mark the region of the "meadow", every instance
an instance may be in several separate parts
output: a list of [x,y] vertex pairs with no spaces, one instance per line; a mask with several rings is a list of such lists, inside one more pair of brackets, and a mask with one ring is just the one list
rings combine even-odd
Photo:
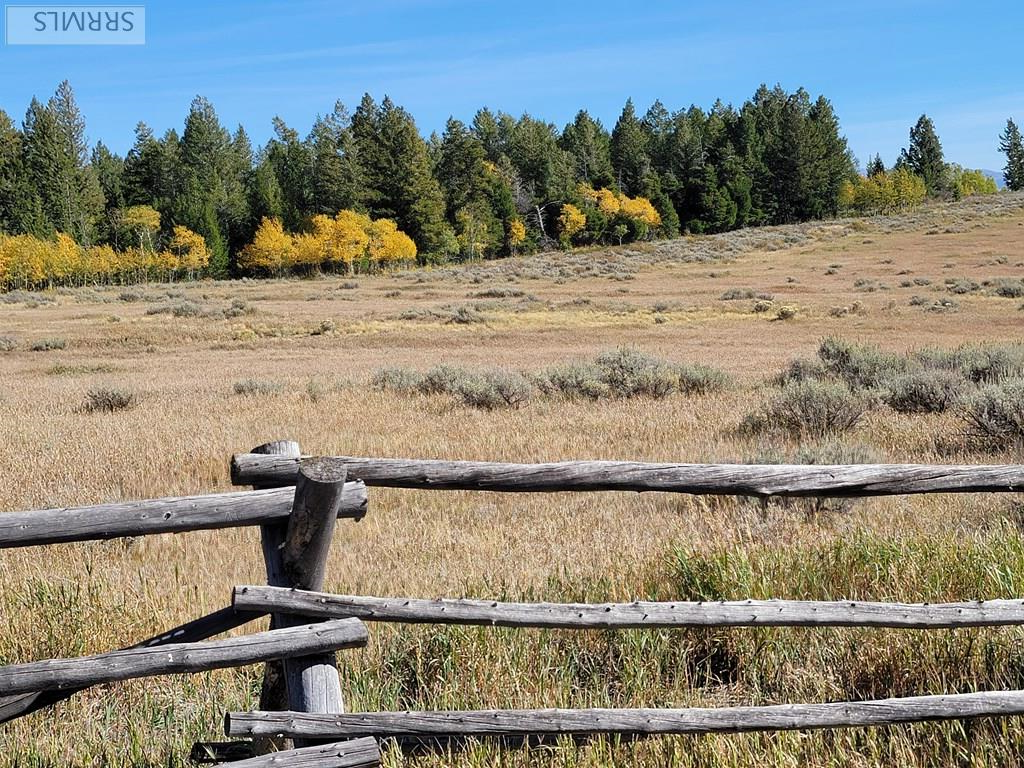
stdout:
[[[0,509],[5,511],[228,490],[228,456],[272,439],[295,439],[306,453],[534,462],[583,458],[664,461],[776,461],[1021,463],[1021,440],[978,433],[969,406],[991,384],[1013,388],[1024,376],[1024,195],[1000,194],[888,217],[849,219],[379,275],[84,288],[0,294]],[[1024,591],[1024,505],[1011,495],[903,497],[818,505],[648,494],[511,495],[371,489],[368,517],[338,524],[327,581],[329,591],[363,594],[569,600],[796,598],[931,601],[1020,596]],[[1024,687],[1024,634],[1017,628],[943,630],[747,629],[600,632],[372,626],[369,647],[339,656],[348,709],[727,705],[836,700]],[[93,653],[126,645],[227,604],[232,585],[264,582],[257,530],[233,530],[0,551],[0,663]],[[566,743],[529,751],[479,743],[449,753],[386,757],[387,765],[735,766],[1014,765],[1024,753],[1024,722],[1006,719],[824,732]],[[184,766],[193,740],[218,740],[223,711],[256,708],[262,672],[252,668],[97,687],[55,708],[0,727],[0,766]],[[670,366],[711,367],[713,384],[624,394],[611,387],[592,395],[552,385],[551,370],[593,361],[621,349],[644,353]],[[779,396],[786,371],[792,385],[820,381],[856,393],[862,413],[844,429],[751,428]],[[441,363],[475,384],[520,371],[529,393],[509,404],[467,397],[461,385],[430,389],[414,382]],[[939,369],[952,393],[942,408],[905,408],[890,394],[898,378]]]

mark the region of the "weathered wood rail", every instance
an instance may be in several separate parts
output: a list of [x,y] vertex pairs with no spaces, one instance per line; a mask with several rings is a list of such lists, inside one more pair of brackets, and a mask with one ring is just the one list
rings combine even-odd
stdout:
[[[689,464],[590,461],[531,464],[341,457],[303,458],[297,443],[277,440],[231,458],[231,479],[254,490],[0,514],[0,548],[258,525],[268,585],[235,586],[230,606],[125,649],[74,659],[50,659],[0,667],[0,723],[37,711],[97,684],[159,674],[186,673],[266,661],[259,711],[226,715],[226,734],[253,740],[194,745],[196,761],[227,760],[240,767],[289,766],[360,768],[380,764],[377,738],[417,739],[672,734],[857,727],[920,721],[1024,714],[1024,691],[998,691],[851,702],[675,709],[572,709],[346,713],[335,651],[364,645],[369,637],[362,622],[426,623],[575,630],[710,627],[881,627],[922,630],[1024,625],[1024,598],[925,604],[855,601],[751,600],[707,602],[537,603],[360,596],[323,592],[328,558],[338,518],[361,519],[367,511],[367,487],[524,492],[630,491],[765,497],[853,496],[1024,491],[1024,465],[973,466],[888,464],[844,466]],[[218,640],[209,639],[269,614],[270,630]]]
[[749,600],[737,601],[598,603],[522,603],[464,599],[426,599],[340,595],[257,586],[236,586],[232,603],[237,610],[296,614],[307,617],[328,618],[355,617],[365,621],[533,628],[596,629],[677,628],[688,627],[876,627],[918,629],[1024,625],[1024,600],[996,600],[935,604],[920,604],[850,601]]
[[[293,504],[294,488],[283,487],[266,490],[225,493],[186,497],[171,497],[144,501],[4,513],[0,515],[0,549],[8,548],[214,529],[262,525],[288,519]],[[337,513],[342,517],[360,519],[365,515],[367,503],[366,488],[360,482],[346,485],[345,502]]]
[[902,723],[1024,714],[1024,691],[989,692],[897,698],[851,702],[730,707],[669,709],[556,709],[413,712],[370,712],[328,716],[293,712],[230,712],[225,717],[225,730],[229,736],[287,735],[296,737],[340,739],[361,736],[392,737],[426,736],[430,737],[622,734],[627,736],[722,733],[862,727]]
[[[263,613],[238,611],[231,606],[212,613],[169,631],[143,641],[124,650],[129,650],[137,648],[162,647],[171,644],[193,643],[227,632],[264,615]],[[0,695],[0,724],[63,701],[84,690],[89,686],[67,687],[57,690],[36,691],[22,694]]]
[[358,647],[366,644],[368,637],[365,627],[359,619],[339,619],[328,622],[277,629],[221,640],[170,644],[129,649],[83,657],[37,661],[0,667],[0,695],[22,694],[55,689],[81,688],[140,677],[197,672],[246,665],[267,660]]
[[[931,493],[1024,492],[1024,465],[980,465],[974,466],[894,464],[852,465],[792,465],[678,464],[611,461],[575,461],[539,464],[334,457],[345,465],[349,476],[371,486],[417,489],[494,491],[499,492],[570,492],[599,491],[664,492],[707,495],[860,497]],[[299,464],[299,458],[239,453],[232,458],[231,471],[235,484],[294,483]]]
[[230,762],[231,768],[277,768],[284,766],[291,768],[368,768],[379,765],[381,757],[379,746],[375,738],[365,737],[347,741],[301,748],[268,754]]

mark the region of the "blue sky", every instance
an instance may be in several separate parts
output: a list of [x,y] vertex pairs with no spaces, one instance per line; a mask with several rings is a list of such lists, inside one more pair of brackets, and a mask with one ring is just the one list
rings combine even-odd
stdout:
[[194,95],[210,97],[226,125],[243,124],[257,144],[269,138],[274,114],[305,134],[316,114],[329,111],[337,98],[353,108],[366,90],[379,99],[386,93],[413,113],[424,135],[441,128],[450,114],[468,121],[479,106],[539,116],[563,126],[583,106],[611,128],[627,96],[643,110],[657,97],[673,110],[695,103],[706,108],[717,98],[739,104],[762,82],[824,94],[832,100],[853,150],[862,163],[877,150],[889,164],[906,143],[909,127],[923,111],[933,116],[948,159],[971,167],[1002,168],[996,140],[1008,116],[1024,122],[1024,65],[1020,56],[1024,2],[918,0],[879,2],[656,2],[608,0],[498,3],[456,0],[399,0],[256,2],[147,2],[145,47],[0,46],[0,106],[19,122],[33,94],[45,100],[62,78],[70,79],[88,121],[89,136],[123,153],[131,145],[135,123],[143,119],[158,132],[180,126]]

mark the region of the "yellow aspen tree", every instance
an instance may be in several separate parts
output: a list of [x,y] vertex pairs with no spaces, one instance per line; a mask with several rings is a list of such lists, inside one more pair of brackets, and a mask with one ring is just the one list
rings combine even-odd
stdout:
[[572,238],[582,230],[586,226],[587,220],[585,215],[578,207],[568,203],[563,206],[558,219],[558,227],[563,245],[568,246],[571,244]]
[[525,225],[521,219],[516,218],[510,220],[508,224],[507,244],[511,252],[514,254],[518,246],[525,241],[526,235],[526,229]]
[[371,222],[368,216],[348,210],[341,210],[336,216],[333,223],[329,257],[331,264],[335,266],[344,266],[346,272],[351,272],[357,262],[366,258],[370,237],[368,232]]
[[150,206],[144,205],[130,207],[124,210],[121,216],[122,226],[132,237],[133,243],[143,250],[153,250],[153,237],[159,231],[161,224],[160,213]]
[[280,274],[294,263],[292,251],[293,245],[292,238],[284,231],[281,221],[276,218],[263,218],[252,242],[243,249],[239,256],[238,265],[245,270],[275,274]]
[[661,226],[661,217],[648,198],[641,197],[631,198],[622,194],[619,198],[619,202],[622,213],[629,218],[650,228]]
[[181,225],[176,225],[173,229],[169,247],[177,258],[177,268],[183,270],[191,276],[197,272],[207,267],[209,263],[210,253],[203,236]]

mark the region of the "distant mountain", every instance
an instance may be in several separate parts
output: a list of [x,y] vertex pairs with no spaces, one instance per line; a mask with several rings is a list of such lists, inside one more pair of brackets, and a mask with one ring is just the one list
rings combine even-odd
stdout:
[[997,187],[1001,190],[1005,188],[1005,182],[1002,171],[996,171],[985,169],[981,169],[982,173],[991,178],[996,182]]

